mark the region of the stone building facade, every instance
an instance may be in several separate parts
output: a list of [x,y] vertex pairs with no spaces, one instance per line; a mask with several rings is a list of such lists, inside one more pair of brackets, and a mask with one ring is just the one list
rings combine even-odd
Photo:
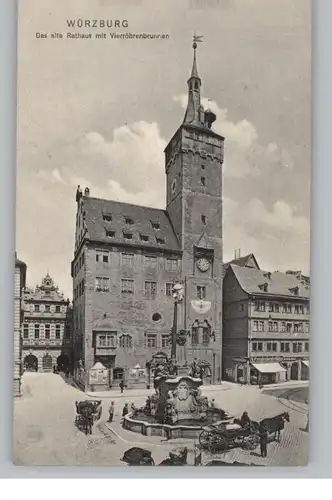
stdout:
[[166,194],[167,204],[163,210],[95,198],[91,196],[88,187],[83,193],[79,187],[76,195],[77,207],[75,249],[72,270],[74,296],[73,315],[75,356],[78,380],[86,389],[90,386],[87,373],[97,361],[109,369],[109,386],[118,385],[120,379],[126,379],[129,371],[136,367],[144,368],[155,352],[162,351],[170,354],[170,331],[172,326],[174,306],[172,292],[173,283],[181,282],[184,287],[184,300],[178,307],[178,329],[187,331],[187,339],[185,345],[178,345],[177,356],[180,363],[190,362],[195,357],[210,362],[209,383],[221,378],[222,277],[222,171],[224,138],[213,132],[212,125],[216,117],[210,110],[204,110],[200,100],[201,79],[198,75],[196,63],[196,48],[194,48],[194,58],[191,76],[188,81],[188,104],[184,119],[165,149]]
[[22,325],[22,349],[23,365],[26,370],[45,372],[51,371],[55,368],[63,370],[72,366],[72,328],[71,321],[72,309],[68,298],[67,300],[56,286],[51,276],[47,273],[41,283],[34,291],[28,288],[23,291],[24,317],[24,321]]
[[25,286],[27,265],[18,259],[15,255],[14,291],[14,325],[13,350],[14,372],[13,370],[14,383],[13,388],[14,396],[20,396],[21,394],[22,357],[22,348],[21,327],[23,320],[22,291]]
[[224,378],[242,383],[272,383],[287,380],[309,380],[310,284],[310,280],[299,272],[267,272],[260,270],[256,260],[243,258],[228,265],[223,282],[223,372]]

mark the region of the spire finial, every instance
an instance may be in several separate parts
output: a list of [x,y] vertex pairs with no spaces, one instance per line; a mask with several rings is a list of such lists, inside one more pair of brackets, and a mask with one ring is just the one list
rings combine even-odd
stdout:
[[203,41],[202,38],[203,38],[202,36],[198,36],[195,34],[194,33],[193,40],[193,46],[192,44],[194,51],[193,66],[192,68],[191,77],[199,78],[197,69],[196,60],[196,55],[197,43],[199,43]]

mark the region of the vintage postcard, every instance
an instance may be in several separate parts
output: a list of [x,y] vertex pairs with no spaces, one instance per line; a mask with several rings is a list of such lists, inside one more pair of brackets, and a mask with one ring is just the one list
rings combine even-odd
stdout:
[[310,305],[310,212],[311,4],[305,0],[20,0],[18,14],[17,135],[17,215],[15,269],[14,381],[14,414],[13,461],[16,465],[101,466],[304,466],[308,464]]

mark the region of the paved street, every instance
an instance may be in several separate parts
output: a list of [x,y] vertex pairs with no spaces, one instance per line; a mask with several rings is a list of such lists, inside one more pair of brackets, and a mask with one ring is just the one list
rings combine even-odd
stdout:
[[[144,391],[128,391],[114,398],[116,409],[114,423],[105,425],[107,410],[112,398],[106,397],[102,399],[103,413],[100,423],[94,427],[92,436],[86,436],[74,425],[76,400],[88,399],[86,395],[65,382],[60,375],[31,373],[25,373],[23,379],[23,396],[14,401],[14,463],[18,465],[41,465],[124,466],[120,460],[125,450],[132,446],[143,446],[151,451],[156,463],[167,457],[170,449],[183,444],[193,445],[193,443],[181,441],[163,442],[163,438],[142,436],[122,429],[120,420],[123,404],[134,402],[137,407],[145,402]],[[263,394],[258,388],[223,384],[219,389],[204,387],[203,391],[210,399],[214,398],[219,407],[224,409],[236,417],[246,410],[252,419],[257,420],[278,414],[284,411],[289,411],[291,420],[283,432],[281,442],[268,444],[268,459],[261,459],[256,452],[244,451],[240,449],[231,450],[222,456],[222,460],[230,462],[236,460],[247,463],[255,463],[260,465],[289,466],[307,465],[308,435],[304,430],[307,417],[307,405],[302,402],[294,402],[284,397],[286,391],[272,395]],[[204,453],[203,457],[204,463],[211,458]]]

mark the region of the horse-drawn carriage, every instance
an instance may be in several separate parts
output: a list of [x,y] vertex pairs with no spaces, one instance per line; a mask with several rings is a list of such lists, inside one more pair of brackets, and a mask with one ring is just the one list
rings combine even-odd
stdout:
[[[285,412],[274,417],[270,418],[265,418],[258,423],[249,419],[247,413],[245,412],[241,419],[225,420],[214,423],[204,427],[199,437],[199,443],[202,449],[212,452],[224,452],[231,448],[238,447],[248,450],[254,450],[260,444],[260,436],[262,429],[266,429],[268,437],[273,435],[272,439],[276,440],[280,440],[281,430],[284,430],[284,423],[290,421],[289,414]],[[243,420],[244,415],[247,417]]]
[[91,434],[92,432],[93,423],[101,418],[102,408],[101,404],[101,400],[84,400],[86,401],[76,402],[76,414],[75,423],[78,428],[82,428],[86,434]]

